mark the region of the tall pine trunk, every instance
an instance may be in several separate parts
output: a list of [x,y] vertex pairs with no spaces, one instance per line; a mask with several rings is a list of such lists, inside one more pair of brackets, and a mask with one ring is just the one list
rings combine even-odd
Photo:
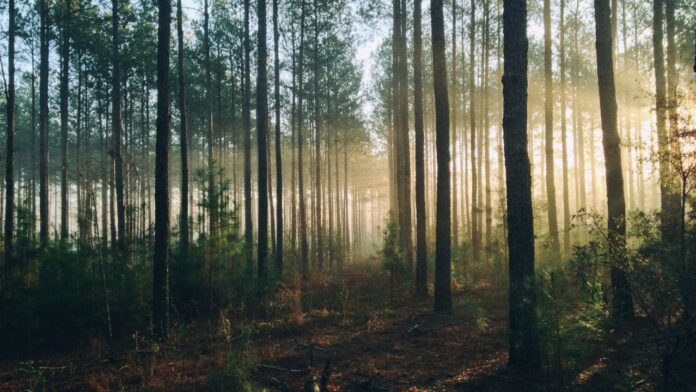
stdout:
[[536,304],[534,292],[527,282],[534,276],[534,235],[531,190],[531,177],[529,157],[527,151],[527,90],[528,82],[527,71],[528,67],[527,52],[528,48],[527,31],[527,11],[526,0],[504,0],[503,23],[504,45],[504,65],[503,86],[504,108],[503,120],[506,179],[509,261],[509,363],[510,367],[538,367],[540,363],[539,341],[536,330],[535,308]]
[[267,275],[268,229],[268,148],[267,144],[268,130],[267,68],[266,19],[266,0],[258,0],[257,5],[258,31],[258,53],[257,70],[256,101],[257,154],[258,162],[258,228],[258,268],[259,290],[263,289]]
[[562,158],[563,214],[564,227],[563,234],[563,252],[564,256],[570,255],[570,236],[571,222],[569,200],[568,158],[567,133],[567,126],[566,111],[567,105],[566,82],[565,34],[565,0],[560,0],[560,26],[559,30],[560,38],[560,46],[559,50],[560,62],[560,70],[561,130]]
[[470,65],[469,72],[469,95],[470,105],[469,109],[470,121],[470,155],[471,177],[471,203],[470,207],[471,213],[471,218],[470,223],[471,229],[472,255],[474,261],[480,261],[480,236],[478,220],[478,199],[480,195],[478,193],[478,174],[476,156],[476,149],[477,145],[476,138],[476,109],[475,86],[475,25],[476,5],[475,0],[471,0],[470,15],[470,42],[469,61]]
[[125,230],[126,230],[124,199],[124,184],[123,163],[121,147],[122,141],[121,130],[122,132],[121,115],[121,87],[120,64],[119,46],[120,42],[119,33],[119,0],[112,0],[112,65],[113,69],[112,74],[112,134],[114,141],[113,148],[113,152],[115,168],[115,179],[117,226],[117,245],[120,250],[125,250],[126,246]]
[[422,29],[421,22],[422,16],[421,1],[415,0],[414,5],[414,29],[413,33],[414,55],[413,61],[414,79],[414,104],[415,152],[415,192],[416,214],[416,272],[415,276],[416,292],[422,296],[427,295],[427,255],[425,198],[424,139],[422,61]]
[[661,203],[661,231],[663,240],[669,243],[675,244],[678,237],[679,207],[679,198],[676,192],[671,188],[670,181],[672,175],[669,164],[670,144],[666,125],[668,108],[667,88],[666,84],[663,40],[664,0],[653,0],[653,48],[656,91],[656,120],[659,162],[660,199]]
[[39,121],[40,145],[39,149],[40,161],[39,167],[40,187],[39,191],[40,237],[41,247],[45,247],[48,241],[49,220],[48,181],[48,83],[49,59],[49,11],[48,0],[40,0],[40,52]]
[[450,170],[449,109],[446,62],[443,5],[443,0],[431,0],[431,25],[434,87],[436,124],[437,172],[436,238],[435,253],[435,282],[434,305],[435,311],[452,312],[451,279],[451,225],[450,204],[451,199],[450,190]]
[[280,122],[280,73],[279,50],[278,0],[273,0],[273,29],[274,51],[274,89],[275,131],[276,187],[276,237],[275,260],[275,266],[278,273],[282,276],[283,268],[283,187],[282,164],[281,148],[282,144]]
[[616,321],[633,316],[633,307],[630,289],[625,270],[626,221],[622,166],[621,159],[620,140],[617,127],[617,110],[615,85],[609,0],[594,0],[595,14],[597,65],[602,131],[603,136],[602,141],[604,151],[606,172],[607,203],[607,215],[609,250],[612,263],[611,267],[612,303],[613,316]]
[[244,218],[245,229],[244,230],[246,266],[250,271],[253,265],[253,247],[252,203],[251,174],[251,132],[250,97],[251,82],[250,81],[250,37],[249,14],[250,0],[244,0],[244,35],[243,44],[244,48],[243,83],[243,117],[244,139],[244,162],[243,166],[244,182]]
[[68,105],[69,71],[70,49],[70,34],[71,0],[65,0],[63,4],[64,8],[62,16],[63,20],[62,32],[61,55],[60,97],[60,127],[61,135],[60,139],[61,153],[61,166],[60,170],[61,192],[60,203],[61,201],[61,219],[60,232],[62,241],[67,239],[69,229],[68,226],[68,195],[67,172],[68,160],[67,162],[68,146]]
[[300,40],[298,72],[298,83],[296,87],[298,92],[297,117],[298,117],[297,124],[298,177],[299,221],[300,257],[300,270],[303,276],[307,277],[309,273],[309,255],[307,233],[307,222],[305,201],[304,180],[304,164],[303,149],[304,143],[302,131],[304,126],[304,114],[303,110],[304,94],[304,46],[305,18],[305,0],[301,0],[300,21]]
[[188,142],[188,126],[186,98],[186,88],[184,64],[183,20],[182,4],[181,0],[177,0],[177,42],[178,48],[177,61],[179,96],[180,130],[181,179],[181,185],[179,231],[180,252],[184,255],[188,254],[189,242],[189,181]]
[[14,144],[15,122],[15,49],[16,27],[16,15],[15,0],[9,0],[8,9],[9,28],[8,35],[8,81],[6,97],[6,113],[7,126],[5,179],[6,193],[4,231],[4,245],[5,255],[6,279],[10,272],[8,267],[12,266],[14,226]]
[[157,114],[156,137],[155,188],[155,238],[153,262],[153,331],[155,338],[164,340],[168,337],[169,321],[169,263],[168,259],[170,206],[169,193],[169,171],[168,160],[170,139],[169,70],[170,37],[171,21],[171,3],[167,1],[159,1],[159,7],[157,57]]
[[553,99],[552,53],[551,30],[551,19],[550,0],[544,0],[544,65],[545,105],[545,157],[546,171],[545,175],[547,196],[549,235],[551,242],[551,249],[555,255],[559,255],[559,242],[557,216],[554,162],[553,145],[554,147],[553,132]]

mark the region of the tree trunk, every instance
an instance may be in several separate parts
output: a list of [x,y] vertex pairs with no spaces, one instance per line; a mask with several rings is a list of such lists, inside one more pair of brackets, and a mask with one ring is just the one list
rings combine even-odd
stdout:
[[624,192],[620,145],[620,140],[617,128],[617,110],[614,73],[613,67],[611,25],[609,5],[609,0],[594,0],[595,12],[597,69],[600,99],[601,118],[606,172],[607,202],[607,215],[609,246],[610,257],[612,261],[611,272],[611,280],[613,297],[612,304],[613,316],[616,321],[633,316],[633,307],[630,289],[625,270],[625,238],[626,232]]
[[244,150],[244,200],[245,206],[244,211],[245,217],[244,221],[245,227],[245,246],[246,266],[250,271],[253,265],[253,236],[252,213],[251,164],[251,132],[250,97],[251,84],[250,81],[250,37],[249,14],[250,0],[244,0],[244,39],[243,44],[244,48],[243,103]]
[[435,283],[434,306],[435,311],[446,312],[452,312],[451,281],[451,259],[450,196],[449,110],[445,46],[443,7],[443,0],[431,0],[431,24],[434,86],[436,123],[437,171],[436,243],[435,256]]
[[535,307],[536,303],[534,292],[526,281],[534,277],[534,235],[531,192],[531,178],[529,157],[527,151],[527,56],[528,44],[526,28],[527,22],[527,12],[526,1],[514,0],[504,0],[503,23],[504,45],[504,69],[503,82],[504,114],[503,118],[505,165],[506,173],[509,264],[509,366],[514,367],[528,367],[535,368],[540,365],[540,353],[536,327]]
[[484,191],[485,199],[485,256],[486,262],[489,262],[492,254],[492,232],[491,179],[490,148],[490,135],[489,82],[489,63],[490,41],[489,25],[490,23],[490,0],[485,0],[484,5],[483,58],[484,60],[482,74],[483,72],[483,135],[484,139],[483,146],[484,173],[485,181]]
[[169,194],[169,172],[168,161],[170,137],[169,72],[170,36],[171,22],[171,3],[167,1],[159,1],[157,64],[157,114],[156,137],[155,200],[155,238],[153,262],[153,331],[155,338],[164,340],[168,337],[169,317],[169,267],[168,257],[169,235],[169,209],[170,205]]
[[300,23],[300,40],[298,74],[298,83],[297,87],[298,93],[297,115],[298,119],[297,124],[298,173],[299,220],[300,254],[300,270],[304,278],[308,276],[309,270],[306,209],[305,204],[304,177],[303,168],[304,164],[303,151],[304,142],[302,132],[304,124],[303,106],[304,96],[304,73],[303,69],[304,65],[304,42],[305,20],[305,0],[301,0]]
[[15,122],[15,49],[16,27],[16,15],[15,0],[9,0],[8,9],[9,28],[8,37],[8,82],[6,98],[6,113],[7,127],[5,179],[6,191],[5,215],[4,228],[4,240],[6,279],[8,279],[13,262],[14,210],[14,144]]
[[39,173],[40,179],[40,188],[39,192],[40,206],[40,242],[42,247],[46,247],[48,240],[48,221],[49,217],[48,188],[48,83],[49,57],[49,9],[48,0],[40,0],[40,66],[39,107],[40,158]]
[[122,251],[126,249],[125,229],[126,225],[125,218],[124,195],[123,162],[121,148],[122,141],[121,130],[121,114],[120,95],[121,87],[120,64],[119,46],[120,42],[119,33],[119,0],[112,0],[112,64],[113,68],[112,79],[112,129],[114,141],[113,152],[115,163],[115,175],[117,226],[117,247]]
[[61,158],[61,167],[60,171],[61,183],[61,224],[60,231],[62,240],[67,239],[69,230],[68,225],[68,193],[67,176],[68,130],[68,99],[69,77],[70,41],[70,34],[71,0],[64,0],[62,35],[61,54],[60,98]]
[[560,26],[559,30],[560,38],[560,47],[559,51],[560,61],[560,77],[561,111],[561,132],[562,154],[563,198],[563,219],[564,223],[563,242],[563,255],[567,257],[570,253],[570,236],[571,222],[569,200],[568,163],[567,128],[566,111],[567,102],[566,87],[566,69],[565,46],[565,0],[560,0]]
[[316,240],[316,245],[317,263],[319,270],[323,270],[324,261],[323,226],[321,217],[322,207],[321,166],[320,141],[321,143],[320,129],[319,82],[320,77],[319,70],[320,66],[319,61],[319,41],[318,36],[319,32],[318,7],[318,1],[314,0],[313,7],[314,18],[313,23],[314,34],[313,67],[313,87],[314,91],[313,108],[313,115],[315,136],[314,140],[315,146],[315,161],[314,172],[315,186],[314,225]]
[[457,132],[458,108],[457,81],[458,77],[457,70],[457,50],[457,30],[456,26],[457,16],[457,0],[452,0],[452,36],[451,40],[452,48],[451,71],[451,96],[449,97],[451,112],[451,139],[450,143],[455,147],[451,149],[451,178],[452,196],[451,200],[452,214],[452,239],[455,250],[458,248],[459,241],[458,222],[458,216],[457,174]]
[[266,0],[258,0],[257,6],[258,30],[258,46],[256,98],[256,111],[258,174],[258,240],[258,268],[259,290],[263,290],[267,276],[268,228],[268,150],[267,142],[268,132],[267,63],[266,24]]
[[427,256],[425,194],[424,144],[423,94],[422,79],[422,29],[421,22],[422,16],[421,1],[414,1],[414,29],[413,34],[414,56],[413,60],[414,80],[414,87],[415,149],[415,188],[416,218],[416,271],[415,280],[417,293],[422,296],[427,296]]
[[[210,238],[216,241],[218,232],[219,216],[219,207],[218,203],[219,197],[215,182],[216,171],[215,150],[214,146],[215,142],[214,133],[212,79],[211,74],[210,47],[209,20],[209,11],[208,0],[204,0],[204,43],[205,91],[206,107],[205,120],[207,145],[208,175],[208,184],[209,230]],[[208,267],[212,268],[212,264]]]
[[279,51],[279,36],[278,13],[278,0],[273,0],[273,29],[274,51],[274,88],[275,130],[276,184],[276,235],[275,266],[277,271],[282,277],[283,267],[283,187],[282,164],[281,147],[282,145],[280,123],[280,74]]
[[188,151],[188,126],[186,96],[186,88],[184,64],[183,18],[182,4],[181,0],[177,0],[177,42],[178,46],[177,61],[179,92],[180,132],[181,175],[181,191],[179,228],[180,232],[179,240],[180,250],[183,256],[188,253],[189,243],[189,226],[188,222],[189,210],[189,174]]
[[479,226],[478,221],[478,175],[476,157],[476,113],[475,90],[475,18],[476,5],[475,0],[471,0],[470,15],[470,45],[469,58],[470,62],[469,75],[469,92],[470,106],[469,110],[470,118],[470,154],[471,176],[471,204],[470,208],[471,212],[471,236],[473,261],[480,261],[480,235],[478,229]]
[[545,153],[546,173],[545,172],[548,211],[549,234],[551,242],[551,249],[555,255],[559,255],[559,242],[557,216],[554,163],[553,144],[553,110],[552,61],[551,22],[550,0],[544,0],[544,62],[545,96]]
[[653,0],[653,47],[656,93],[656,119],[658,146],[661,211],[661,229],[662,237],[667,243],[675,244],[678,238],[679,217],[678,213],[679,198],[677,193],[670,187],[671,172],[669,164],[670,145],[666,127],[668,104],[666,86],[663,41],[663,30],[664,0]]

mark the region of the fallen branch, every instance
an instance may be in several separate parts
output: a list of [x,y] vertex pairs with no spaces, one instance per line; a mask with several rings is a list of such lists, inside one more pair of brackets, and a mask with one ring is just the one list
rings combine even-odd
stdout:
[[306,349],[309,361],[310,366],[314,365],[314,351],[327,352],[328,350],[324,348],[311,344],[302,344],[298,343],[293,346],[293,349],[297,350],[298,349]]
[[306,370],[296,369],[291,369],[285,368],[278,366],[263,364],[259,364],[258,363],[257,368],[262,369],[274,370],[294,374],[302,374],[306,373]]
[[420,327],[420,325],[418,324],[416,324],[414,325],[408,329],[408,333],[410,334],[414,332],[414,331],[419,329]]
[[296,344],[291,348],[295,349],[299,349],[301,348],[311,350],[315,350],[323,352],[327,352],[328,350],[319,346],[310,344]]

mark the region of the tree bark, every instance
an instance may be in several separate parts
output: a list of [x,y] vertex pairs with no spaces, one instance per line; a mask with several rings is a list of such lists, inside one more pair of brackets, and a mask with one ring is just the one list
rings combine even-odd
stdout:
[[551,25],[551,21],[550,0],[544,0],[544,59],[545,93],[545,155],[546,171],[545,175],[547,195],[548,213],[549,234],[551,242],[551,249],[555,255],[559,255],[559,242],[557,216],[555,180],[553,147],[554,143],[553,138],[553,115],[552,58]]
[[612,302],[613,318],[617,320],[633,317],[633,307],[630,289],[625,270],[625,245],[626,238],[625,205],[620,144],[617,126],[617,109],[615,87],[610,13],[609,0],[594,0],[595,14],[597,64],[602,130],[602,139],[605,158],[607,198],[607,219],[610,257],[612,261],[611,272],[611,280],[613,297]]
[[121,86],[120,63],[119,46],[120,42],[119,33],[119,0],[112,0],[112,65],[113,69],[112,74],[112,131],[114,140],[113,151],[115,167],[116,207],[117,219],[117,248],[122,251],[126,249],[125,227],[126,229],[124,199],[124,186],[123,163],[121,147],[122,141],[121,130],[122,132],[121,117]]
[[445,47],[443,0],[431,0],[431,24],[434,90],[435,100],[437,164],[437,195],[436,218],[435,280],[434,311],[452,312],[451,282],[451,225],[450,204],[451,199],[450,188],[450,170],[449,109]]
[[244,238],[245,236],[245,246],[246,266],[250,271],[253,265],[253,233],[252,210],[251,167],[251,126],[250,103],[250,92],[251,88],[250,75],[250,37],[249,14],[250,0],[244,0],[244,37],[243,44],[244,48],[243,103],[244,150],[244,200],[245,206],[244,211],[245,217],[244,221],[245,227]]
[[567,104],[566,85],[565,29],[565,0],[560,0],[560,26],[559,30],[560,38],[560,46],[559,50],[560,62],[560,69],[561,131],[562,157],[563,195],[563,219],[564,223],[563,240],[563,255],[567,257],[570,253],[570,233],[571,225],[569,193],[568,168],[567,124],[566,113]]
[[318,1],[314,0],[313,7],[314,18],[313,21],[314,39],[313,58],[313,87],[314,91],[313,104],[313,116],[315,136],[314,141],[315,166],[314,167],[315,191],[314,214],[314,227],[316,239],[316,245],[317,265],[319,270],[323,270],[324,262],[323,226],[322,217],[322,203],[321,170],[321,155],[320,150],[321,136],[320,127],[319,84],[320,75],[319,52],[319,38]]
[[470,15],[470,45],[469,58],[470,62],[469,75],[469,92],[470,106],[469,110],[470,118],[470,154],[471,176],[471,218],[470,222],[471,228],[471,236],[473,261],[480,261],[480,237],[478,219],[478,175],[476,156],[476,113],[475,90],[475,25],[476,5],[475,0],[471,0]]
[[4,230],[4,247],[5,255],[6,279],[8,278],[13,261],[14,249],[13,250],[14,236],[14,145],[15,121],[15,50],[16,28],[16,15],[15,0],[9,0],[8,7],[9,30],[8,33],[8,82],[6,98],[6,113],[7,127],[5,179],[6,190],[6,194]]
[[302,132],[304,124],[303,106],[304,96],[304,42],[305,20],[305,0],[301,0],[300,23],[300,40],[298,72],[298,83],[297,88],[298,94],[297,115],[298,119],[297,124],[298,173],[299,222],[300,256],[300,269],[303,277],[307,277],[309,273],[309,268],[307,230],[307,220],[306,215],[303,165],[304,167],[303,148],[304,142]]
[[61,140],[60,144],[61,148],[61,166],[60,170],[61,186],[61,221],[60,232],[62,241],[67,239],[69,230],[68,225],[68,192],[67,177],[68,131],[68,103],[69,73],[70,47],[70,34],[71,0],[64,0],[62,35],[61,59],[60,94],[60,116]]
[[178,46],[177,61],[179,96],[180,128],[181,179],[181,191],[179,229],[180,233],[179,238],[180,251],[184,255],[188,254],[189,242],[189,203],[189,174],[188,151],[188,123],[186,97],[186,88],[184,62],[183,19],[182,3],[181,0],[177,0],[177,42]]
[[283,187],[282,164],[281,148],[282,144],[281,136],[280,113],[280,73],[279,50],[278,0],[273,0],[273,29],[274,51],[274,88],[275,130],[276,184],[276,235],[275,266],[277,271],[282,277],[283,269]]
[[48,0],[40,0],[40,71],[39,104],[40,162],[39,166],[40,186],[39,192],[40,232],[40,242],[42,247],[46,247],[48,240],[48,221],[49,217],[48,188],[48,83],[49,57],[49,7]]
[[503,119],[505,166],[506,171],[509,268],[509,366],[537,368],[540,364],[539,340],[536,331],[536,322],[535,311],[536,301],[533,289],[526,282],[534,277],[534,235],[531,192],[531,177],[529,157],[527,151],[527,73],[528,65],[527,56],[528,44],[526,27],[527,23],[527,8],[526,1],[514,0],[504,0],[503,23],[504,45],[504,67],[503,84],[504,112]]
[[155,338],[164,340],[168,337],[169,317],[169,263],[168,259],[170,206],[169,193],[169,170],[168,161],[170,137],[169,72],[170,36],[171,22],[171,3],[167,1],[159,1],[157,59],[157,103],[155,189],[155,238],[153,262],[153,330]]
[[425,194],[424,141],[423,99],[422,74],[422,29],[421,22],[422,16],[421,1],[415,0],[414,5],[414,29],[413,33],[414,55],[413,59],[414,81],[414,101],[415,155],[415,188],[416,218],[416,273],[415,277],[416,291],[421,296],[427,296],[427,255]]
[[258,31],[258,58],[257,62],[256,111],[258,174],[258,234],[258,271],[259,289],[263,290],[267,276],[268,228],[268,150],[267,142],[268,132],[267,65],[266,22],[266,0],[258,0],[257,5]]
[[675,244],[678,237],[679,207],[679,197],[671,185],[672,174],[669,165],[670,144],[666,126],[667,115],[669,103],[666,88],[663,38],[664,0],[653,0],[653,48],[656,91],[656,121],[658,145],[661,212],[661,231],[662,237],[667,243]]

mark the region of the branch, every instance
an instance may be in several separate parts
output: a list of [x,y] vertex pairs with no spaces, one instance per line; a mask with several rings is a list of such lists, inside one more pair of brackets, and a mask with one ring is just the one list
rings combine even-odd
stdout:
[[262,369],[274,370],[293,374],[302,374],[306,373],[306,370],[296,369],[291,369],[285,368],[278,366],[263,364],[259,364],[258,363],[257,368]]

